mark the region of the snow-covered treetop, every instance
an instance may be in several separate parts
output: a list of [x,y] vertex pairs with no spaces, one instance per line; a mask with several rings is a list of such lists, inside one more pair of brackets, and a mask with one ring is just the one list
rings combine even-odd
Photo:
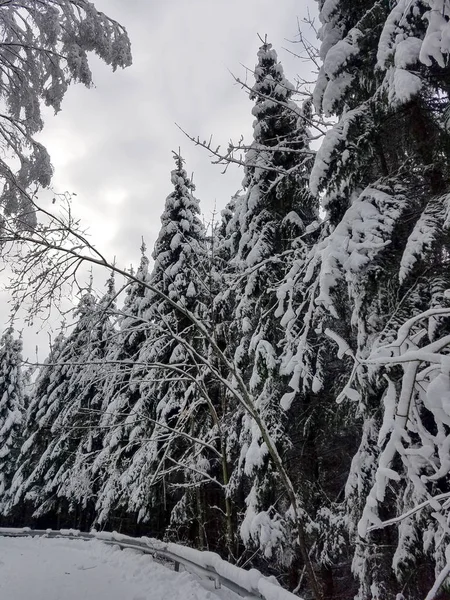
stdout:
[[[249,95],[250,99],[256,101],[251,113],[256,118],[253,124],[253,135],[254,141],[251,148],[246,155],[245,178],[243,182],[244,187],[248,187],[251,183],[252,178],[259,170],[250,165],[258,164],[263,169],[271,160],[273,152],[266,156],[262,150],[261,146],[274,147],[278,145],[288,146],[293,141],[291,139],[293,132],[297,130],[297,121],[299,117],[299,107],[291,100],[295,87],[286,79],[282,66],[272,45],[266,42],[260,48],[258,52],[258,62],[254,69],[255,82]],[[284,162],[292,160],[288,153],[279,153],[277,162],[280,167],[284,166]],[[295,139],[297,148],[299,140]]]
[[[41,101],[58,112],[69,83],[78,81],[89,87],[92,83],[92,74],[89,67],[87,53],[94,52],[114,70],[131,64],[130,42],[124,28],[101,12],[97,11],[92,3],[86,0],[47,0],[41,3],[34,0],[21,0],[10,2],[2,2],[0,9],[0,28],[1,32],[0,61],[2,76],[0,80],[0,99],[4,107],[0,119],[2,158],[0,162],[0,177],[6,185],[1,199],[7,214],[15,213],[28,206],[19,188],[25,189],[32,183],[48,186],[53,175],[49,156],[45,148],[32,137],[42,129]],[[12,154],[20,160],[20,167],[15,177],[8,159]],[[34,222],[29,210],[21,217],[27,222]]]
[[176,167],[171,173],[171,181],[175,190],[167,197],[164,211],[161,217],[161,228],[159,236],[155,244],[153,256],[155,263],[150,282],[173,299],[179,299],[188,297],[195,298],[198,284],[198,275],[192,270],[202,252],[201,242],[204,238],[204,227],[199,217],[200,213],[199,202],[193,195],[195,187],[184,168],[184,161],[180,155],[174,153]]
[[[272,48],[272,44],[264,43],[257,52],[258,62],[254,71],[255,83],[249,96],[251,100],[255,100],[255,105],[251,113],[258,119],[254,123],[254,141],[271,146],[276,144],[277,140],[267,136],[275,129],[279,136],[283,135],[283,128],[289,128],[284,133],[288,133],[298,108],[295,103],[290,101],[295,87],[285,78],[283,68],[278,59],[276,51]],[[283,117],[287,123],[280,122],[280,109],[278,102],[287,103],[287,108],[291,108],[293,113],[289,115],[289,111],[283,111]]]
[[105,284],[106,290],[103,296],[99,299],[99,304],[102,310],[110,314],[115,307],[116,294],[115,281],[115,272],[111,271],[110,275]]
[[74,315],[81,318],[90,316],[94,310],[95,305],[96,303],[96,299],[90,288],[81,296],[78,304],[74,310]]
[[129,335],[125,334],[125,338],[131,343],[137,332],[132,329],[147,306],[146,297],[146,288],[144,284],[149,283],[150,279],[149,268],[149,260],[146,254],[146,247],[143,241],[141,248],[141,258],[139,266],[136,272],[136,279],[143,282],[143,285],[135,281],[131,282],[127,289],[126,296],[124,301],[123,314],[119,316],[118,321],[121,330],[126,331],[131,328]]
[[251,266],[285,249],[281,240],[288,244],[288,238],[292,237],[288,224],[281,234],[282,222],[290,215],[289,222],[297,222],[301,230],[312,221],[316,213],[315,205],[307,191],[307,182],[313,154],[309,148],[310,134],[308,127],[310,106],[307,101],[301,108],[292,100],[295,88],[286,78],[276,53],[271,44],[265,42],[258,51],[258,62],[255,68],[255,82],[250,92],[250,98],[255,101],[252,112],[256,118],[253,123],[253,141],[245,154],[245,177],[242,183],[247,192],[236,200],[236,209],[226,227],[228,237],[237,249],[236,260]]
[[0,354],[3,360],[3,361],[0,365],[0,384],[4,379],[4,374],[9,372],[12,366],[16,369],[22,362],[22,349],[23,345],[21,337],[15,338],[14,335],[14,330],[12,326],[6,329],[0,340],[0,347],[1,349]]

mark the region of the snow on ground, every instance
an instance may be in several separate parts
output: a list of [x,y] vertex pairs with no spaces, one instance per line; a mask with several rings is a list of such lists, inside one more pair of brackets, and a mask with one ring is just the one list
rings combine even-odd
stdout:
[[0,600],[209,600],[235,600],[239,597],[225,589],[215,590],[212,582],[204,582],[185,572],[177,573],[158,563],[149,556],[130,549],[121,550],[95,540],[91,541],[39,538],[14,538],[0,537]]

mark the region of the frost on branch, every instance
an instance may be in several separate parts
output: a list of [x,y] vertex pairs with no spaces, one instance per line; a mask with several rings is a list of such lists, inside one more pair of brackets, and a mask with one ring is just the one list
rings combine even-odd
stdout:
[[34,225],[35,216],[28,200],[22,192],[35,183],[45,187],[49,185],[52,174],[50,158],[44,147],[32,137],[43,128],[41,102],[58,112],[69,83],[77,81],[89,87],[92,83],[92,76],[88,62],[88,52],[94,52],[114,70],[131,64],[130,43],[125,29],[102,13],[97,11],[92,3],[85,0],[49,0],[42,2],[24,0],[20,3],[10,2],[2,4],[0,14],[2,37],[0,49],[0,65],[3,76],[0,81],[0,97],[5,108],[0,120],[0,132],[2,155],[0,162],[0,175],[4,188],[0,201],[6,214],[20,215],[19,225]]

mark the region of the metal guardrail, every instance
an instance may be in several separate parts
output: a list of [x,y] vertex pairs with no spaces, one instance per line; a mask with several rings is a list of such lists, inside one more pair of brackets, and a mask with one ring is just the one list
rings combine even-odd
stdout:
[[162,542],[156,539],[147,537],[135,538],[114,532],[82,532],[72,529],[50,530],[35,530],[28,528],[0,528],[0,536],[13,537],[40,537],[91,540],[95,539],[109,545],[116,545],[123,549],[130,548],[173,562],[177,572],[182,564],[186,571],[214,581],[217,590],[222,585],[248,600],[302,600],[295,595],[281,587],[273,577],[267,578],[255,569],[246,570],[225,561],[216,553],[196,550],[182,545]]

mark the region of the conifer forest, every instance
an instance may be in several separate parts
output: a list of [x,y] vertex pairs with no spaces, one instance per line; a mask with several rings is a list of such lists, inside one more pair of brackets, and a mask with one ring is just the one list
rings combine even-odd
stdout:
[[[50,185],[53,171],[47,149],[34,138],[43,129],[42,103],[57,111],[71,82],[92,85],[88,54],[94,52],[114,70],[131,65],[130,42],[125,28],[84,0],[0,0],[0,93],[2,108],[0,116],[0,250],[13,312],[23,310],[33,319],[69,295],[75,308],[52,341],[46,362],[32,368],[24,363],[19,321],[6,327],[0,341],[0,525],[111,530],[137,536],[146,535],[216,552],[232,563],[275,576],[282,585],[306,600],[442,600],[450,597],[450,0],[318,0],[319,21],[302,25],[301,53],[309,62],[314,81],[289,82],[268,34],[255,45],[255,65],[247,82],[238,82],[247,93],[254,138],[219,147],[189,131],[190,143],[205,148],[205,161],[242,166],[242,188],[208,225],[201,216],[201,196],[179,151],[175,154],[159,235],[153,249],[141,244],[141,261],[129,270],[97,248],[69,209],[49,211],[40,204],[40,190]],[[103,294],[96,294],[92,283],[74,294],[79,268],[101,267]]]

